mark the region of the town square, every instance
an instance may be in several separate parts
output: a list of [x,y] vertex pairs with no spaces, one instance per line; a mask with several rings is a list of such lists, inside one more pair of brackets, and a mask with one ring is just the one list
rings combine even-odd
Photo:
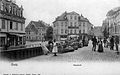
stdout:
[[120,5],[120,1],[118,0],[91,0],[90,1],[84,0],[65,0],[67,1],[61,0],[7,0],[0,0],[0,75],[92,75],[120,75],[119,69],[120,61]]

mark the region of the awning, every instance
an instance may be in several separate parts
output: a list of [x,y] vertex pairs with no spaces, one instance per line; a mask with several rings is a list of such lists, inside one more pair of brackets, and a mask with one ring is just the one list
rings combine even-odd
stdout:
[[26,35],[21,34],[9,33],[9,35],[17,36],[22,37]]
[[0,37],[6,37],[6,34],[1,34],[0,32]]
[[71,35],[68,37],[78,37],[78,35]]
[[22,37],[26,35],[18,34],[17,35],[17,36]]

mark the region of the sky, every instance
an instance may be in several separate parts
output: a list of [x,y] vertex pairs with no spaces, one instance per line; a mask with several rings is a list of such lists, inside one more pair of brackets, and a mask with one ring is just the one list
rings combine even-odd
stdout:
[[33,20],[34,21],[42,20],[47,23],[52,25],[52,22],[55,21],[55,18],[65,12],[65,11],[70,12],[74,11],[81,15],[81,14],[86,18],[88,18],[91,23],[95,26],[102,26],[102,23],[103,21],[106,17],[107,12],[112,9],[118,7],[120,7],[120,0],[16,0],[16,2],[19,6],[22,5],[24,9],[24,16],[26,19],[26,26],[27,26],[29,22]]

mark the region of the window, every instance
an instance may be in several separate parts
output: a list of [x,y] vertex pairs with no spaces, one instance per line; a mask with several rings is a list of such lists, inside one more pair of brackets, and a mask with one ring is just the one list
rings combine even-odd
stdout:
[[74,22],[75,28],[77,23],[76,22],[75,23]]
[[57,27],[55,25],[54,23],[54,27]]
[[72,19],[72,16],[70,16],[70,19]]
[[63,29],[61,29],[61,34],[63,34]]
[[67,27],[67,22],[65,22],[65,26]]
[[75,35],[76,33],[76,28],[74,31]]
[[2,20],[2,29],[5,29],[5,20]]
[[4,5],[1,1],[1,9],[3,12],[4,6]]
[[79,30],[79,33],[81,33],[81,30]]
[[71,27],[72,26],[72,22],[70,22]]
[[77,20],[77,16],[75,16],[74,19]]
[[63,27],[63,22],[61,22],[61,26]]
[[12,13],[12,6],[10,6],[10,13]]
[[13,29],[13,22],[10,22],[10,29]]
[[85,33],[85,30],[83,30],[83,33]]
[[5,6],[5,12],[7,12],[8,14],[9,11],[7,3]]
[[16,21],[16,28],[14,29],[18,30],[18,23]]
[[23,24],[21,22],[21,31],[23,31]]
[[85,26],[85,21],[83,24],[84,28]]
[[70,33],[72,34],[72,28]]
[[67,34],[67,30],[65,30],[66,35]]

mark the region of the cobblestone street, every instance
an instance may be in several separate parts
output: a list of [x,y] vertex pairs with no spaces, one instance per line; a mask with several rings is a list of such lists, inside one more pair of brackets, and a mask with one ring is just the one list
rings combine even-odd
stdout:
[[39,62],[46,61],[61,62],[78,62],[91,61],[95,61],[104,62],[102,61],[107,62],[111,62],[120,61],[120,55],[118,55],[117,56],[116,51],[112,51],[108,49],[110,48],[104,48],[104,53],[93,52],[91,49],[92,49],[92,46],[91,41],[88,47],[80,48],[77,50],[76,51],[67,53],[60,54],[59,53],[57,57],[55,57],[51,54],[47,55],[44,55],[28,59],[22,61],[41,61]]
[[[119,70],[120,69],[115,67],[120,66],[120,55],[118,55],[114,52],[116,51],[110,51],[109,49],[105,49],[103,53],[94,52],[91,50],[92,46],[90,43],[88,47],[80,48],[80,49],[73,52],[66,53],[62,54],[57,54],[59,55],[55,57],[51,54],[47,55],[44,55],[27,59],[18,61],[7,61],[2,60],[0,63],[1,64],[0,71],[1,74],[7,73],[10,74],[27,74],[33,74],[48,75],[79,75],[79,74],[86,75],[118,75],[120,74]],[[117,70],[113,72],[113,69],[115,69]],[[13,64],[15,65],[12,65]],[[15,66],[16,65],[18,66]]]

